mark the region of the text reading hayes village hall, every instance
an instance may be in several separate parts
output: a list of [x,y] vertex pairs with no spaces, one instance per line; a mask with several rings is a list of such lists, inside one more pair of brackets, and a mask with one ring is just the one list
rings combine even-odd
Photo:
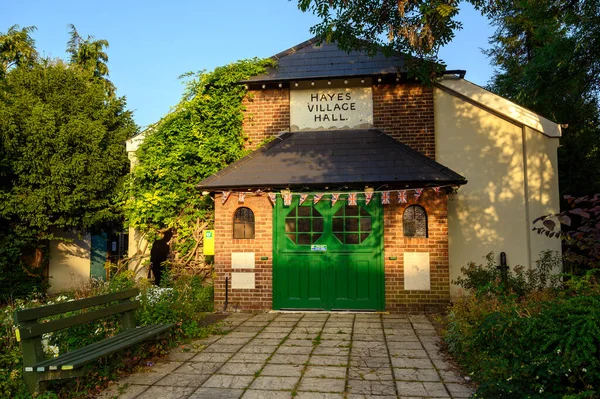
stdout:
[[350,119],[350,115],[348,111],[356,111],[356,102],[352,102],[352,92],[338,92],[333,94],[325,93],[310,93],[310,102],[307,106],[308,112],[313,113],[313,122],[328,122],[347,121]]
[[[510,268],[519,265],[531,269],[542,250],[561,250],[559,240],[550,240],[531,231],[533,218],[558,211],[557,148],[561,131],[558,125],[465,80],[464,71],[443,73],[432,86],[406,79],[403,57],[368,56],[361,52],[346,53],[333,44],[309,40],[274,56],[279,66],[240,83],[248,86],[244,124],[250,154],[197,185],[215,199],[214,257],[216,309],[222,309],[227,298],[228,310],[261,311],[273,309],[405,311],[435,311],[444,308],[457,290],[451,283],[469,261],[478,261],[489,252],[506,253]],[[129,248],[132,255],[137,249],[133,231]],[[131,141],[129,151],[134,151],[137,144]]]

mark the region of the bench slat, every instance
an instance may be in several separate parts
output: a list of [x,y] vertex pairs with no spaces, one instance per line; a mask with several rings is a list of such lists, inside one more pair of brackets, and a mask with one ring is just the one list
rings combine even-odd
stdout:
[[51,332],[60,330],[109,316],[127,311],[131,311],[140,307],[139,301],[128,301],[100,309],[60,319],[28,326],[20,327],[19,332],[21,340],[38,336]]
[[44,361],[39,363],[33,367],[33,371],[67,370],[76,369],[95,361],[100,358],[134,345],[139,342],[146,340],[169,330],[174,324],[156,325],[141,327],[129,330],[110,338],[66,354],[57,358]]
[[45,360],[36,364],[36,367],[48,367],[51,365],[56,365],[57,359],[61,359],[62,362],[68,362],[80,356],[80,352],[85,352],[94,351],[112,345],[113,342],[118,339],[124,339],[128,337],[136,334],[139,328],[133,328],[128,330],[121,332],[114,336],[109,338],[103,339],[87,346],[80,348],[64,354],[59,357]]
[[14,319],[17,325],[23,322],[35,320],[46,317],[61,314],[72,311],[83,309],[129,298],[137,296],[139,293],[139,289],[136,288],[127,290],[78,300],[64,302],[52,305],[48,305],[30,309],[27,309],[15,312]]

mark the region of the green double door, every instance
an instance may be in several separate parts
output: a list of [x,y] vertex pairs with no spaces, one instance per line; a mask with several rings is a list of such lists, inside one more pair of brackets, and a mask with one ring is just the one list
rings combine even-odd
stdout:
[[360,198],[355,206],[347,205],[346,195],[341,195],[338,201],[332,205],[330,196],[325,196],[316,205],[310,196],[302,205],[295,196],[290,206],[284,206],[281,198],[277,198],[274,210],[273,305],[274,309],[349,310],[384,310],[383,227],[382,207],[379,198],[374,197],[368,205]]

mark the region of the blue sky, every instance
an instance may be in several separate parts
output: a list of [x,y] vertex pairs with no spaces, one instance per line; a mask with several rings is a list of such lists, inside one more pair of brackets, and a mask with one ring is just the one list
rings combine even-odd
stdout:
[[[317,22],[316,18],[297,9],[296,0],[160,1],[107,0],[99,2],[61,0],[55,1],[34,0],[26,1],[0,0],[0,32],[5,32],[11,25],[35,26],[39,29],[34,34],[38,51],[47,56],[64,58],[69,34],[68,24],[74,24],[82,36],[90,35],[110,42],[108,50],[110,77],[118,89],[118,94],[126,96],[129,109],[134,110],[134,119],[139,125],[144,126],[156,121],[179,101],[183,88],[178,76],[189,71],[207,70],[239,59],[270,56],[312,37],[308,29]],[[461,5],[460,19],[464,24],[464,29],[457,33],[455,40],[440,52],[449,69],[467,69],[467,79],[484,86],[494,71],[480,49],[488,47],[488,38],[493,30],[488,26],[487,21],[468,5]]]

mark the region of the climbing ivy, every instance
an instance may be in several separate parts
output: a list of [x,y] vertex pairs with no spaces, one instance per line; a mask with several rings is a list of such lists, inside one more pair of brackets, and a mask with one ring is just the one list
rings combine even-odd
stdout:
[[204,260],[199,249],[203,230],[212,224],[213,204],[209,196],[203,197],[195,187],[200,181],[245,155],[244,145],[246,138],[242,130],[243,120],[243,100],[248,90],[239,81],[264,72],[266,67],[274,65],[272,60],[251,59],[241,61],[217,68],[211,72],[202,71],[196,74],[187,74],[186,90],[180,102],[169,114],[145,131],[146,137],[136,153],[137,163],[131,176],[125,208],[128,225],[145,234],[148,241],[152,242],[160,237],[162,232],[171,229],[175,232],[171,243],[171,270],[194,269],[204,266]]

